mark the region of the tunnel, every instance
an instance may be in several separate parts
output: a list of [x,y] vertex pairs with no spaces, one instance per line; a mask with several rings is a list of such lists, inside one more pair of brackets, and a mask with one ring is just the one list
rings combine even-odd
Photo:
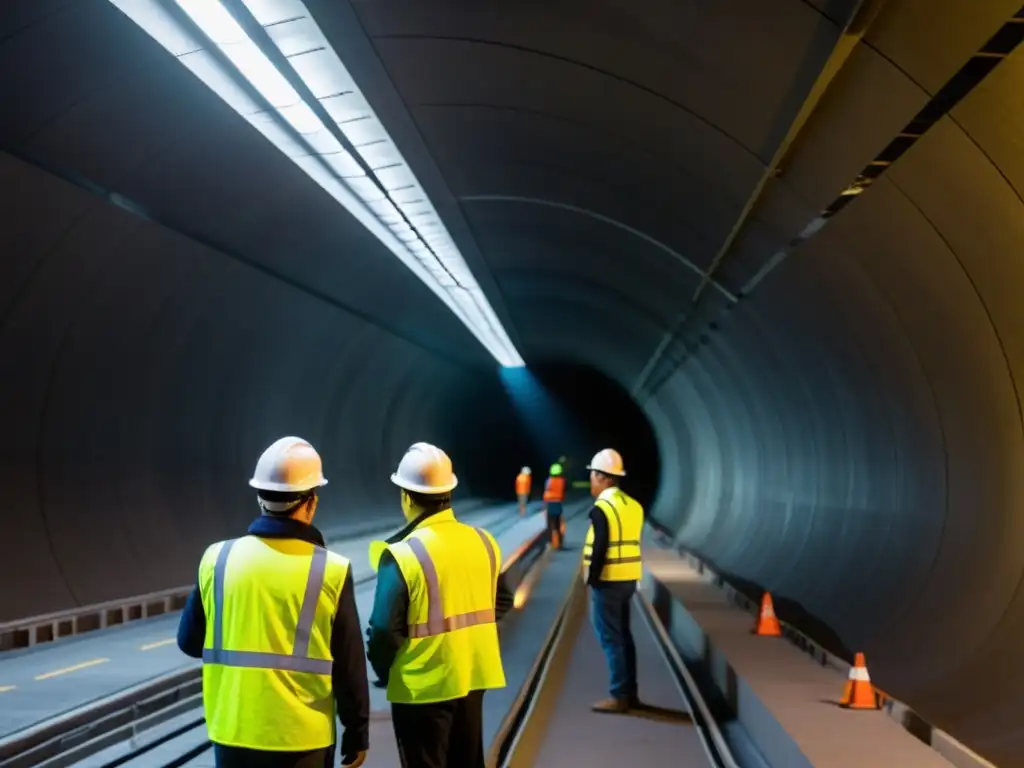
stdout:
[[[445,0],[304,0],[308,9],[415,173],[530,373],[577,431],[570,451],[578,469],[601,447],[620,447],[653,523],[732,578],[770,591],[843,648],[866,651],[883,687],[999,765],[1024,765],[1022,633],[1024,626],[1024,427],[1017,381],[1024,373],[1024,155],[1021,151],[1024,11],[1017,0],[752,0],[464,4]],[[187,583],[206,544],[232,534],[256,513],[247,479],[261,450],[281,435],[302,435],[324,456],[326,526],[339,528],[398,513],[389,475],[409,443],[425,439],[448,449],[463,482],[458,497],[506,497],[521,463],[543,468],[564,449],[538,442],[497,361],[461,321],[360,222],[110,0],[7,0],[0,11],[0,361],[3,410],[0,622]]]

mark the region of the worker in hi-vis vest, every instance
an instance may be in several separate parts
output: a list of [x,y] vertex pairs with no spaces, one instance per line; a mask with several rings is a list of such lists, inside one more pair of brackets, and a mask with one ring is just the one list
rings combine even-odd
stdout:
[[585,542],[583,556],[583,576],[591,592],[592,620],[610,671],[610,697],[594,704],[592,710],[600,712],[623,712],[641,705],[638,696],[636,651],[630,626],[631,602],[642,574],[641,538],[644,521],[644,509],[639,503],[619,488],[620,479],[626,475],[622,458],[614,449],[604,449],[595,455],[589,465],[591,493],[596,500],[589,514],[590,526]]
[[400,500],[407,525],[388,540],[370,545],[370,562],[377,567],[376,593],[368,631],[368,658],[391,703],[391,717],[403,768],[485,768],[482,724],[484,691],[506,686],[496,623],[512,606],[513,599],[501,573],[502,556],[496,540],[487,531],[458,522],[452,510],[451,493],[458,483],[448,456],[436,446],[418,442],[409,448],[390,480],[401,489]]
[[530,467],[524,466],[516,477],[515,486],[518,503],[520,516],[524,516],[526,512],[532,485],[532,473]]
[[545,483],[543,499],[550,539],[553,547],[561,549],[563,544],[562,538],[563,526],[563,505],[566,489],[566,483],[563,474],[563,468],[561,462],[557,462],[549,468],[549,475]]
[[179,623],[178,645],[186,655],[203,659],[203,704],[216,766],[224,768],[325,768],[335,765],[336,717],[344,728],[340,754],[344,766],[362,766],[367,755],[369,732],[369,689],[350,563],[345,557],[329,551],[319,530],[311,524],[318,505],[318,489],[326,484],[319,455],[306,440],[287,436],[273,443],[260,457],[249,485],[255,488],[262,515],[250,525],[245,535],[208,546],[200,562],[197,585],[189,597]]

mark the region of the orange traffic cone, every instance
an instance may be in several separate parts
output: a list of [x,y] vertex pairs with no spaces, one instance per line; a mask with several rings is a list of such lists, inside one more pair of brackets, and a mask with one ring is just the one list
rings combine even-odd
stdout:
[[778,637],[782,635],[780,623],[775,613],[772,599],[769,592],[764,592],[762,599],[760,612],[753,631],[755,635],[763,636]]
[[840,706],[850,709],[869,710],[878,710],[878,704],[865,661],[864,653],[857,652],[855,656],[855,661],[850,670],[848,679],[845,685],[843,695],[840,702]]

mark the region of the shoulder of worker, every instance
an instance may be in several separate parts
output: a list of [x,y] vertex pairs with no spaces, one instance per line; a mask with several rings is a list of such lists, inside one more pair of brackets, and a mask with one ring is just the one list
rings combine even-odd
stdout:
[[226,539],[211,543],[206,547],[200,560],[200,567],[214,564],[220,551],[223,546],[234,539]]
[[397,540],[376,541],[371,544],[370,558],[372,567],[377,571],[382,568],[389,567],[395,567],[401,570],[401,563],[405,557],[410,557],[414,554],[407,537]]
[[328,562],[333,565],[348,568],[351,566],[351,560],[349,557],[325,547],[327,554]]
[[605,490],[595,499],[590,509],[590,515],[603,515],[614,510],[615,503],[610,497],[609,491]]
[[633,497],[619,487],[610,487],[601,492],[596,501],[602,501],[611,506],[620,505],[624,502],[630,505],[642,508],[642,505]]
[[493,550],[496,559],[500,564],[501,558],[501,549],[496,538],[489,531],[484,528],[471,525],[463,522],[456,519],[456,523],[463,535],[472,531],[478,536],[483,537]]
[[634,497],[624,491],[620,490],[620,494],[626,499],[629,504],[637,508],[642,512],[644,511],[644,506]]
[[484,528],[480,527],[475,527],[475,530],[484,536],[493,548],[498,561],[501,562],[501,548],[495,536],[491,532]]

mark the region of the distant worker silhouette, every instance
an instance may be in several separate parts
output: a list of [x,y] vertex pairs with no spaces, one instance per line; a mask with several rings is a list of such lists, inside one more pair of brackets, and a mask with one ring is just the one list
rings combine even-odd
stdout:
[[322,534],[311,524],[318,505],[318,489],[326,484],[319,455],[306,440],[287,436],[273,443],[261,456],[249,484],[256,489],[262,515],[250,525],[246,535],[209,546],[200,562],[197,585],[189,597],[178,627],[178,645],[186,655],[203,659],[203,702],[216,765],[222,768],[324,768],[335,765],[336,714],[345,729],[341,747],[343,766],[362,766],[367,755],[369,730],[369,691],[350,563],[345,557],[327,550]]
[[512,606],[513,600],[501,574],[501,551],[489,532],[458,522],[452,509],[451,493],[458,483],[448,456],[436,446],[418,442],[409,448],[390,480],[401,489],[401,506],[408,524],[389,540],[371,545],[371,563],[378,561],[378,579],[368,635],[368,657],[392,705],[392,721],[403,768],[485,768],[482,724],[484,691],[506,686],[496,623]]
[[516,478],[515,487],[519,508],[520,516],[524,516],[526,513],[532,486],[532,472],[530,467],[524,465]]
[[638,693],[636,651],[630,627],[631,602],[642,573],[641,538],[644,521],[644,508],[617,486],[625,472],[622,457],[614,449],[604,449],[595,455],[589,465],[591,492],[596,499],[589,515],[591,524],[585,542],[583,559],[584,577],[591,590],[592,620],[610,671],[610,697],[594,704],[592,709],[601,712],[623,712],[640,705]]
[[563,544],[562,535],[563,505],[566,492],[566,483],[563,473],[563,466],[560,461],[551,465],[544,489],[543,497],[550,540],[554,548],[561,549]]

